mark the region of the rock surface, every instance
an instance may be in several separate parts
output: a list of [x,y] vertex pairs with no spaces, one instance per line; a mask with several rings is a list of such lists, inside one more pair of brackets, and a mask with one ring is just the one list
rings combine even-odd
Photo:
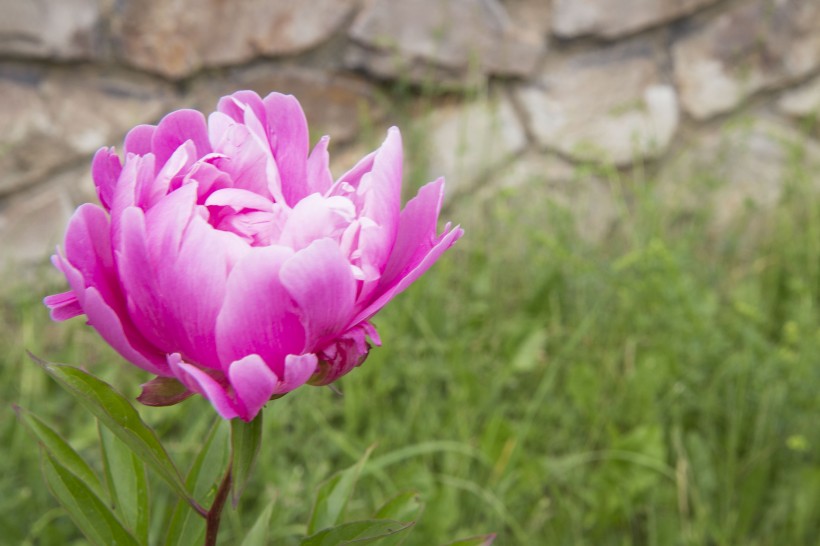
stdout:
[[789,116],[800,117],[820,116],[820,77],[816,77],[803,85],[791,90],[783,92],[777,102],[778,109]]
[[[498,0],[420,0],[416,2],[394,2],[390,0],[374,0],[355,19],[349,34],[356,43],[351,48],[347,57],[348,64],[355,68],[362,68],[380,77],[421,79],[425,74],[424,67],[429,65],[452,75],[457,79],[470,76],[473,71],[483,75],[491,74],[525,76],[532,72],[543,51],[544,39],[538,34],[537,26],[519,26]],[[518,5],[516,13],[526,14],[525,7],[538,11],[538,5],[530,6]],[[545,12],[548,6],[541,6]],[[426,74],[436,76],[435,72]]]
[[467,192],[496,168],[509,161],[512,156],[524,150],[527,144],[526,136],[511,103],[503,96],[489,99],[480,99],[462,106],[438,109],[423,122],[422,133],[428,145],[429,163],[429,179],[440,176],[446,177],[448,199],[456,197],[459,193]]
[[596,51],[568,56],[547,65],[536,83],[521,86],[517,95],[526,111],[531,130],[541,145],[575,159],[625,165],[637,158],[651,158],[659,156],[668,146],[677,129],[679,120],[677,99],[674,88],[664,82],[655,50],[650,43],[641,41]]
[[[778,201],[787,182],[791,180],[789,169],[795,166],[795,150],[800,149],[801,172],[817,172],[820,167],[820,146],[777,118],[762,114],[745,123],[730,120],[685,146],[658,174],[659,192],[678,209],[687,208],[694,213],[708,207],[713,208],[715,229],[722,233],[745,213],[752,212],[756,215],[771,209]],[[704,201],[704,194],[709,196],[709,202]]]
[[142,78],[106,76],[82,69],[68,69],[48,71],[15,65],[0,65],[0,92],[4,98],[0,103],[0,117],[5,121],[4,130],[0,136],[0,169],[5,174],[0,180],[0,196],[41,181],[62,165],[68,165],[84,157],[88,157],[100,147],[117,143],[134,124],[154,121],[166,110],[170,95],[163,86]]
[[121,40],[121,53],[125,60],[135,66],[173,78],[185,77],[204,67],[243,63],[259,56],[276,56],[301,52],[314,47],[330,38],[350,16],[359,0],[318,0],[307,2],[296,0],[243,0],[235,3],[222,0],[122,0],[118,5],[115,24]]
[[804,77],[820,66],[820,2],[801,0],[751,0],[740,4],[680,39],[673,47],[675,73],[683,105],[687,112],[698,119],[705,119],[731,110],[756,91],[780,86]]
[[29,57],[67,59],[88,59],[95,56],[95,46],[101,38],[100,28],[101,18],[101,0],[64,0],[49,2],[30,0],[0,0],[0,55],[19,55]]
[[719,0],[555,0],[552,28],[556,35],[565,38],[573,38],[585,35],[593,35],[611,39],[630,34],[677,18],[691,13],[702,7],[715,3]]

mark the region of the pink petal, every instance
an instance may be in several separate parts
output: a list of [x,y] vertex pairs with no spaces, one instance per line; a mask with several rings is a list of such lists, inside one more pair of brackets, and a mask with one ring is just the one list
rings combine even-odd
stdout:
[[239,123],[243,122],[246,108],[250,108],[260,121],[264,121],[266,117],[264,104],[258,94],[249,90],[242,90],[220,99],[217,106],[217,111],[227,115],[235,121]]
[[50,309],[50,316],[53,321],[64,321],[84,313],[75,294],[71,291],[65,292],[48,296],[43,300],[44,304]]
[[156,167],[161,168],[171,156],[181,145],[190,139],[194,143],[197,157],[202,157],[212,151],[208,135],[207,125],[203,114],[195,110],[183,109],[167,114],[158,124],[152,136],[151,146],[156,159]]
[[271,147],[281,179],[282,192],[286,203],[292,207],[301,199],[308,195],[308,189],[306,181],[306,162],[308,154],[309,136],[307,122],[300,104],[293,96],[276,93],[270,93],[263,101],[266,112],[266,117],[263,121],[267,129]]
[[340,240],[344,231],[355,217],[355,209],[350,201],[344,197],[336,196],[324,198],[318,194],[312,194],[296,204],[287,219],[283,228],[280,239],[281,244],[292,248],[298,251],[307,246],[316,240],[327,237]]
[[279,384],[279,380],[262,359],[257,354],[251,354],[230,364],[228,371],[228,378],[233,388],[238,416],[249,423],[270,399]]
[[305,333],[296,314],[289,294],[280,281],[280,271],[283,264],[294,254],[291,249],[278,246],[252,247],[232,270],[228,278],[223,305],[216,322],[216,340],[219,357],[223,363],[229,363],[251,354],[257,354],[267,363],[278,377],[283,377],[284,358],[289,354],[301,354],[305,343]]
[[328,337],[333,337],[344,330],[352,314],[356,292],[356,282],[352,274],[349,262],[342,254],[337,244],[329,239],[320,239],[298,252],[284,263],[279,274],[282,283],[295,303],[306,333],[305,351],[311,352],[321,347],[321,342]]
[[329,160],[328,145],[330,140],[328,136],[323,136],[315,146],[307,160],[306,173],[307,188],[305,189],[307,195],[314,193],[326,194],[333,184],[332,176],[329,167]]
[[436,225],[444,193],[444,179],[440,178],[435,181],[427,184],[421,188],[416,196],[408,202],[400,216],[398,234],[392,252],[382,275],[380,286],[390,286],[396,279],[405,275],[422,260],[425,255],[434,247],[437,241]]
[[205,203],[206,206],[228,206],[232,208],[237,212],[244,209],[249,209],[263,211],[273,211],[273,202],[266,198],[256,193],[247,190],[236,188],[224,188],[216,191],[209,195]]
[[229,420],[238,416],[236,405],[230,398],[226,388],[207,373],[192,365],[183,362],[180,354],[171,354],[167,356],[168,365],[174,376],[190,390],[199,393],[209,401],[223,418]]
[[315,371],[318,361],[317,356],[311,353],[300,355],[287,355],[285,362],[285,379],[277,385],[273,394],[283,394],[291,391],[301,386],[308,381]]
[[349,324],[354,325],[370,318],[399,293],[407,288],[436,262],[443,252],[450,248],[463,234],[463,230],[457,226],[450,231],[445,233],[441,238],[419,262],[403,276],[395,280],[389,286],[380,286],[374,295],[375,299],[360,312],[355,317]]
[[96,152],[92,162],[92,177],[101,203],[106,210],[110,210],[114,195],[116,185],[122,171],[122,164],[120,159],[116,154],[113,148],[102,148]]
[[152,125],[137,125],[128,132],[125,138],[124,145],[125,154],[145,155],[152,152],[152,141],[156,126]]

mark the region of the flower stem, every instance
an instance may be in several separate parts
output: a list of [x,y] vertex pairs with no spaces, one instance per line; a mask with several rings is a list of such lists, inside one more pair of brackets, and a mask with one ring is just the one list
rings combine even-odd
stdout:
[[231,469],[233,464],[229,461],[227,469],[213,502],[207,513],[206,522],[206,533],[205,546],[216,546],[222,511],[231,489],[232,475]]

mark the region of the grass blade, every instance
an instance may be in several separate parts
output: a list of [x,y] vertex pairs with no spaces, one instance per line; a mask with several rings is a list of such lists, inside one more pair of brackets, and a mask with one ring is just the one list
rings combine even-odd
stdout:
[[404,523],[391,520],[366,520],[347,523],[323,530],[303,540],[300,546],[334,546],[368,544],[380,541],[386,538],[407,533],[413,527],[414,523]]
[[263,424],[262,417],[263,413],[259,412],[256,418],[248,424],[240,419],[232,419],[231,424],[232,475],[232,504],[235,509],[247,483],[260,449]]
[[275,499],[266,506],[244,538],[240,546],[267,546],[269,543],[269,532],[270,522],[276,501]]
[[307,528],[307,534],[312,535],[322,529],[335,525],[339,520],[356,483],[362,468],[372,452],[374,446],[371,446],[357,463],[351,467],[337,473],[320,486]]

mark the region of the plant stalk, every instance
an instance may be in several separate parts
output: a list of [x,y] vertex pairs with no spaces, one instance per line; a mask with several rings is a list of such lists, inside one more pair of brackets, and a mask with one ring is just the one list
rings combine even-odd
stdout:
[[231,490],[232,476],[232,465],[230,460],[227,469],[213,502],[207,513],[206,522],[206,531],[205,546],[216,546],[222,511]]

